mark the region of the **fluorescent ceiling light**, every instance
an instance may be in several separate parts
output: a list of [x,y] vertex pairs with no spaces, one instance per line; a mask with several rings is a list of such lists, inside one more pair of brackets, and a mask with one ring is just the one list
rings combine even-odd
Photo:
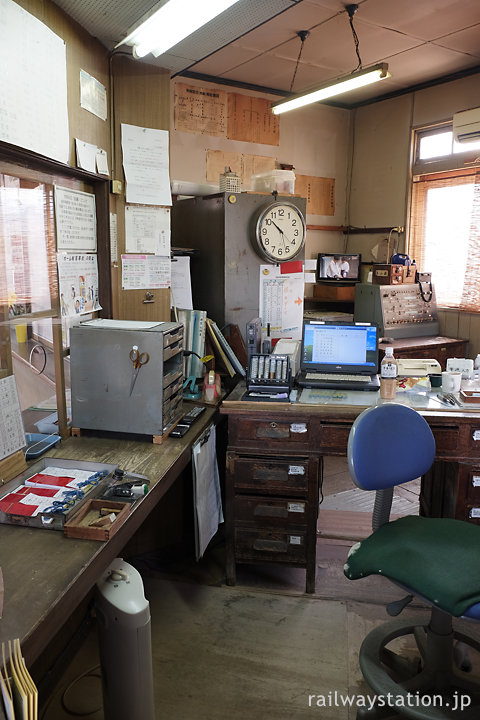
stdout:
[[341,78],[306,93],[292,97],[276,105],[271,106],[274,114],[278,114],[298,108],[312,103],[321,101],[346,92],[363,87],[391,76],[388,70],[388,64],[382,63],[364,70],[353,73],[349,76]]
[[125,44],[133,46],[133,57],[142,58],[150,52],[157,57],[204,25],[237,2],[239,0],[168,0],[136,29],[115,47]]

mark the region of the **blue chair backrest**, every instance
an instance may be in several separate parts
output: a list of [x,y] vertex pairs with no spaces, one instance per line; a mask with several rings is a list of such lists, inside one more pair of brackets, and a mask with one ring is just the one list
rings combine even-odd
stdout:
[[435,441],[429,425],[418,412],[406,406],[394,403],[387,403],[366,409],[356,419],[350,431],[347,451],[349,470],[354,484],[366,490],[378,490],[392,487],[419,477],[426,473],[433,463],[435,452]]

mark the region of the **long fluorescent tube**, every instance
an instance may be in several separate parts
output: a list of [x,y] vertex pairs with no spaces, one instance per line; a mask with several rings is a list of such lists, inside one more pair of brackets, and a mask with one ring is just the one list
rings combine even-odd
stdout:
[[139,59],[151,52],[156,58],[240,0],[169,0],[119,43],[116,47],[124,44],[133,45],[133,55]]
[[350,91],[373,83],[391,76],[388,70],[388,64],[382,63],[326,84],[316,89],[303,94],[292,97],[271,107],[274,114],[279,114]]

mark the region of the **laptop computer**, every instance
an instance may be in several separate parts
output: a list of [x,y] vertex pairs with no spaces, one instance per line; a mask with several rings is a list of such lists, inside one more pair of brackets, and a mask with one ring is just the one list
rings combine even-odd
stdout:
[[378,327],[372,323],[349,323],[315,320],[305,320],[303,327],[300,363],[300,370],[295,378],[298,385],[304,388],[311,388],[376,391],[380,386],[378,375]]

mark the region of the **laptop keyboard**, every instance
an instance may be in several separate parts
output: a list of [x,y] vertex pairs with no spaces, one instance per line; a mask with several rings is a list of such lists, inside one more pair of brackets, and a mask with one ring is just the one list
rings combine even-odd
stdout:
[[369,383],[372,377],[363,375],[355,374],[344,374],[322,373],[316,373],[310,372],[305,375],[306,380],[329,381],[349,381],[361,383]]

